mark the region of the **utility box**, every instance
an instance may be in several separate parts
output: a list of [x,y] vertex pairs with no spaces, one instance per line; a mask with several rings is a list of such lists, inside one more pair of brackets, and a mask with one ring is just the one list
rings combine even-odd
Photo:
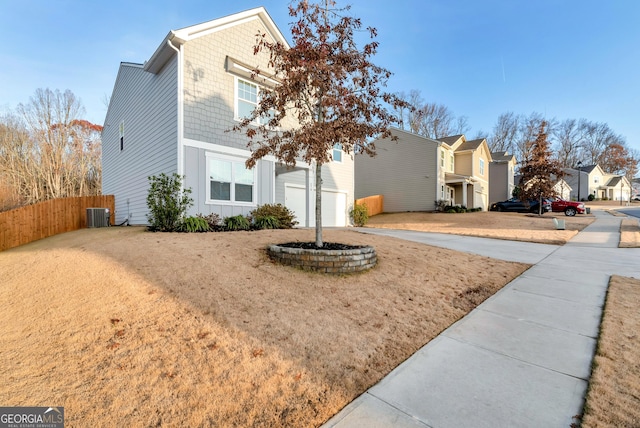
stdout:
[[106,227],[110,226],[110,213],[108,208],[86,208],[87,220],[87,228],[102,227]]

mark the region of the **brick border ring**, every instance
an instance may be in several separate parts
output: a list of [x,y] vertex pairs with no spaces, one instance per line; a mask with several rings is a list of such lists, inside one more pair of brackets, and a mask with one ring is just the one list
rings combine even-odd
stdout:
[[267,249],[268,254],[271,259],[281,264],[300,268],[304,270],[316,271],[324,273],[335,274],[343,274],[361,272],[370,269],[376,265],[377,261],[377,255],[375,249],[370,246],[352,246],[347,249],[313,249],[297,248],[281,244],[279,245],[270,245]]

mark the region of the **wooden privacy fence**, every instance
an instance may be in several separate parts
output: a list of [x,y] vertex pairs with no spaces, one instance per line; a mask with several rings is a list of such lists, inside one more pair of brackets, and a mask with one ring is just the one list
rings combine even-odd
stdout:
[[86,214],[86,208],[110,208],[110,223],[114,224],[115,197],[111,195],[94,196],[58,198],[0,213],[0,251],[26,244],[30,242],[58,234],[87,227]]
[[384,212],[384,203],[383,199],[384,199],[382,195],[375,195],[355,200],[355,205],[363,205],[363,204],[367,207],[368,215],[371,216]]

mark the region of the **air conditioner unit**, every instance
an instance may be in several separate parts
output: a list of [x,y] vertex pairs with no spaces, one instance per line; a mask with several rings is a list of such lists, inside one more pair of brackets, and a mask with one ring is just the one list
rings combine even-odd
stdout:
[[109,226],[109,208],[86,208],[87,218],[87,227],[91,228],[94,227],[105,227]]

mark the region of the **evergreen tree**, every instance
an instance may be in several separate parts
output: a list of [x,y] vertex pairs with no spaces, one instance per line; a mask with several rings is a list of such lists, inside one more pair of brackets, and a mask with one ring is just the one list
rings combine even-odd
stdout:
[[521,163],[520,171],[521,175],[519,186],[521,190],[520,195],[521,200],[525,201],[530,200],[539,200],[539,215],[542,215],[543,199],[545,198],[557,196],[554,186],[557,181],[564,176],[560,163],[552,157],[552,151],[549,143],[547,139],[547,121],[542,121],[539,127],[534,141],[528,142],[527,155]]

